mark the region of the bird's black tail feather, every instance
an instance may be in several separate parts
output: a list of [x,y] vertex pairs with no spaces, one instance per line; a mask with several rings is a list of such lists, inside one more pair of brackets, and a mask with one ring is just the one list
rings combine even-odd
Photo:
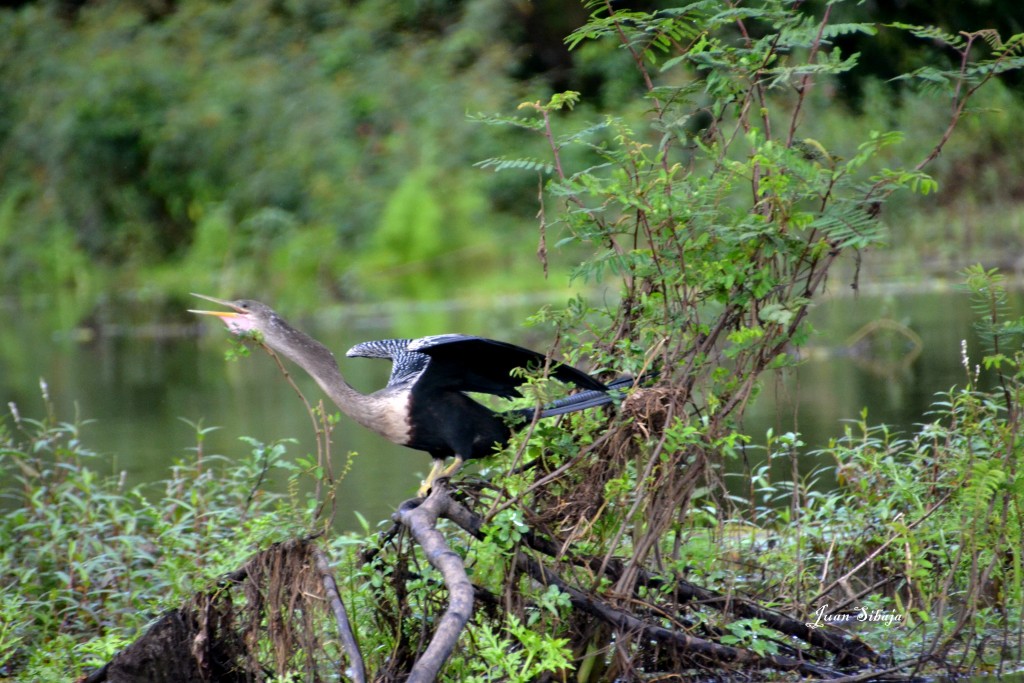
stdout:
[[[625,390],[634,385],[636,378],[625,376],[612,381],[607,384],[609,391],[585,390],[547,404],[541,407],[539,417],[543,418],[555,416],[608,404],[625,397]],[[531,408],[526,408],[515,411],[522,419],[531,420],[534,416],[535,410]],[[642,380],[650,377],[645,375]]]

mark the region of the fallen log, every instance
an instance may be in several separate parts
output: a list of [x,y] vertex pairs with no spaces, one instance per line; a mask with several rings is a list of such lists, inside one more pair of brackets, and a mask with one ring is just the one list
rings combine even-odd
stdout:
[[145,633],[101,668],[82,679],[83,683],[203,683],[211,681],[227,683],[244,683],[255,679],[233,665],[243,656],[238,644],[231,639],[212,637],[208,629],[211,625],[201,626],[196,608],[179,608],[165,613],[148,628]]
[[[221,577],[217,591],[195,593],[188,604],[163,614],[142,635],[102,667],[81,680],[85,683],[172,683],[244,683],[266,679],[270,673],[303,670],[308,681],[320,679],[314,654],[320,650],[321,641],[311,626],[312,613],[329,605],[350,665],[346,671],[338,662],[335,668],[357,683],[366,683],[363,660],[325,555],[308,537],[279,543],[254,555],[242,567]],[[258,644],[263,636],[271,642],[274,662],[262,662]],[[240,608],[231,597],[232,586],[245,595]]]

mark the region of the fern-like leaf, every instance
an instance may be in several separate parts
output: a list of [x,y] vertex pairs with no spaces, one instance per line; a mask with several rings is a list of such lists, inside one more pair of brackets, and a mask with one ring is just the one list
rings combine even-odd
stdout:
[[893,22],[884,25],[887,27],[907,31],[916,37],[926,40],[942,42],[958,50],[966,47],[966,41],[963,36],[948,33],[934,26],[924,26],[902,23],[904,22]]
[[538,131],[543,130],[544,126],[543,120],[539,118],[533,118],[513,116],[496,116],[479,113],[467,115],[468,120],[488,125],[517,127],[533,131]]
[[838,36],[843,36],[858,33],[873,36],[878,33],[877,27],[871,23],[838,23],[826,25],[822,32],[822,39],[828,40]]
[[496,171],[513,170],[521,170],[538,172],[549,174],[554,171],[554,167],[552,163],[533,158],[520,158],[495,157],[476,162],[474,166],[484,169],[492,169]]
[[836,248],[865,248],[877,244],[882,241],[885,235],[885,226],[875,219],[865,206],[858,202],[848,201],[831,204],[828,209],[811,223],[810,227],[822,233]]
[[1024,55],[1024,33],[1020,33],[1012,35],[1006,40],[1001,42],[999,46],[993,46],[993,52],[995,56],[999,57]]

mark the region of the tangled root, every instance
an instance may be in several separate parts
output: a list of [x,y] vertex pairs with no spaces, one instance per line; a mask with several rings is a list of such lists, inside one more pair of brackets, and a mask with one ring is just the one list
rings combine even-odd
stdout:
[[323,680],[315,655],[323,650],[323,616],[326,612],[323,583],[315,567],[316,547],[310,539],[294,539],[274,546],[253,556],[242,567],[223,578],[217,591],[195,593],[187,605],[165,613],[139,639],[86,679],[90,683],[113,681],[120,683],[175,681],[219,681],[229,683],[265,680],[269,671],[302,671],[305,681]]

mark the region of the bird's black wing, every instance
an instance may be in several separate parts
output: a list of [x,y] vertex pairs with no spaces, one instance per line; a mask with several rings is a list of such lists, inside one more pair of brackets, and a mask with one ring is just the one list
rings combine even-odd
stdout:
[[[517,368],[542,369],[548,361],[543,354],[508,343],[477,337],[455,334],[448,334],[419,338],[408,344],[409,351],[427,355],[431,360],[419,381],[454,390],[486,393],[508,398],[520,396],[517,387],[526,381],[523,376],[513,376],[512,371]],[[550,375],[558,380],[591,390],[606,391],[605,385],[589,375],[571,366],[551,363]]]
[[414,340],[408,339],[385,339],[362,342],[355,345],[346,352],[346,356],[351,357],[360,357],[392,359],[397,354],[408,352],[408,346]]
[[426,368],[430,361],[430,357],[426,354],[410,351],[408,347],[412,340],[408,339],[386,339],[363,342],[355,345],[346,352],[346,356],[351,357],[384,358],[392,360],[392,369],[387,385],[392,386],[407,384],[415,381]]

